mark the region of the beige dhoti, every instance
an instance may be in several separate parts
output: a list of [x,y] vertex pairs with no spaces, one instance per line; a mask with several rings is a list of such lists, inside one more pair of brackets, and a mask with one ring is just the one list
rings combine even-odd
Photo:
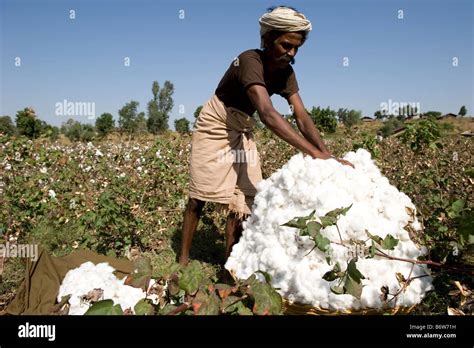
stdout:
[[214,94],[203,107],[197,119],[196,128],[193,133],[190,166],[190,177],[189,194],[191,198],[223,204],[231,211],[236,213],[241,218],[251,213],[251,209],[256,191],[256,185],[262,178],[259,157],[252,132],[256,121],[244,112],[232,107],[226,107],[222,101]]

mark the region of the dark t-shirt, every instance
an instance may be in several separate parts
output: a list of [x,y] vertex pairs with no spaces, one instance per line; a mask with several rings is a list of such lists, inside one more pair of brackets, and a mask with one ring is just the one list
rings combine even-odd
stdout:
[[256,49],[252,49],[243,52],[233,61],[221,80],[215,92],[219,99],[224,103],[226,107],[234,107],[252,116],[256,109],[248,97],[246,92],[247,88],[254,84],[258,84],[266,87],[269,95],[277,94],[287,99],[299,90],[295,74],[293,69],[290,64],[286,68],[277,70],[271,75],[264,67],[264,54],[262,50]]

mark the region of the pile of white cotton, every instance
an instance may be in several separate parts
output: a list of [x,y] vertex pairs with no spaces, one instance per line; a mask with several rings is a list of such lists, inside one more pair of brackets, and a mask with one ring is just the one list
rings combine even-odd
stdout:
[[[292,301],[332,310],[345,309],[380,308],[387,306],[410,306],[420,302],[427,291],[432,289],[432,279],[426,266],[391,260],[378,256],[371,258],[359,258],[356,264],[357,268],[365,277],[362,281],[363,288],[360,300],[349,294],[334,294],[329,287],[338,285],[338,280],[329,282],[321,278],[325,273],[333,269],[336,262],[345,270],[348,263],[353,257],[344,246],[332,243],[327,254],[316,249],[309,253],[315,244],[306,236],[299,236],[296,228],[280,226],[295,217],[308,215],[315,209],[317,216],[323,216],[331,210],[352,205],[345,216],[341,215],[337,223],[344,242],[368,239],[366,231],[384,238],[388,233],[400,241],[394,250],[384,250],[389,256],[410,259],[416,259],[427,252],[424,247],[421,251],[411,240],[405,226],[409,225],[414,231],[421,231],[422,225],[415,219],[409,216],[406,207],[416,211],[409,197],[392,186],[372,161],[368,151],[360,149],[355,152],[348,152],[344,158],[354,164],[355,169],[333,160],[320,160],[298,154],[269,178],[259,183],[252,214],[244,224],[244,231],[239,243],[235,245],[226,264],[227,269],[234,272],[238,278],[246,278],[259,269],[273,276],[273,286],[277,288],[282,296]],[[381,298],[381,287],[388,287],[390,294],[395,294],[403,288],[395,276],[398,271],[405,279],[414,278],[396,300],[384,305]],[[336,226],[330,226],[321,230],[322,235],[332,242],[341,242]],[[326,262],[327,255],[331,256],[331,265]],[[370,247],[369,239],[365,244]]]
[[[69,311],[69,315],[83,315],[90,307],[89,303],[80,299],[92,290],[97,289],[103,289],[103,300],[111,299],[116,304],[120,304],[123,310],[130,308],[133,313],[134,307],[138,301],[146,297],[146,293],[141,289],[126,285],[124,285],[125,278],[120,280],[112,273],[116,270],[107,263],[100,263],[96,265],[91,262],[85,262],[80,267],[70,270],[66,275],[60,287],[57,299],[59,303],[63,296],[71,295],[69,302],[70,306]],[[157,300],[156,295],[148,296],[155,304]]]

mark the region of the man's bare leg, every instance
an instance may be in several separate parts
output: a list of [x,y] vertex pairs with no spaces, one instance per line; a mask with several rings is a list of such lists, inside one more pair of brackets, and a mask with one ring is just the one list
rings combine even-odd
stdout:
[[181,254],[179,259],[179,263],[184,266],[188,265],[189,259],[189,254],[192,242],[205,202],[190,197],[186,209],[184,213],[184,218],[182,231]]
[[242,221],[236,217],[234,213],[230,212],[228,216],[226,226],[226,232],[225,230],[226,238],[226,245],[225,260],[227,260],[230,255],[232,248],[239,240],[242,234]]

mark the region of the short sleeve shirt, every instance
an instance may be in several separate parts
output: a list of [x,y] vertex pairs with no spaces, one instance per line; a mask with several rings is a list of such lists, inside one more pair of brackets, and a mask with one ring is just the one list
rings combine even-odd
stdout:
[[256,109],[250,100],[247,95],[247,89],[252,85],[257,84],[265,87],[269,95],[277,94],[286,99],[299,90],[294,70],[290,65],[282,69],[277,70],[271,74],[265,69],[264,62],[264,54],[262,50],[257,49],[253,49],[242,52],[230,65],[220,82],[215,92],[218,98],[224,103],[226,107],[234,107],[252,116]]

